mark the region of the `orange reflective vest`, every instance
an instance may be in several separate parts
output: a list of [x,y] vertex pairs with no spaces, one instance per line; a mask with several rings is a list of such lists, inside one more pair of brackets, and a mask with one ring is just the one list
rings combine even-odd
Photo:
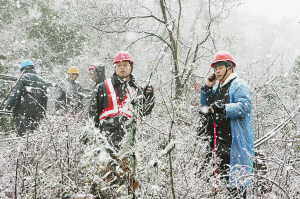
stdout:
[[132,117],[132,113],[130,109],[131,105],[130,102],[133,96],[137,93],[137,89],[130,87],[127,91],[125,96],[124,97],[122,102],[120,104],[120,102],[115,91],[114,87],[113,87],[111,78],[105,80],[105,84],[108,98],[108,106],[100,113],[99,120],[105,119],[105,118],[114,116],[119,115],[121,115],[130,118]]

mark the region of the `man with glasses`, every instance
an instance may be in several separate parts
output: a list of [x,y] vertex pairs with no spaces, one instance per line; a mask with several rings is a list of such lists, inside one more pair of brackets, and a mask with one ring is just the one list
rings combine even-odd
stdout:
[[[152,86],[147,86],[144,88],[139,87],[135,82],[132,72],[134,63],[129,53],[125,51],[119,51],[114,57],[113,65],[115,70],[113,76],[97,86],[93,91],[88,111],[89,113],[89,117],[94,117],[95,125],[99,127],[101,132],[105,134],[109,143],[117,153],[122,147],[121,142],[127,131],[131,126],[127,121],[133,116],[133,112],[138,112],[139,117],[150,114],[154,105],[153,101],[154,92]],[[134,106],[138,110],[132,110]],[[132,104],[138,104],[136,106]]]

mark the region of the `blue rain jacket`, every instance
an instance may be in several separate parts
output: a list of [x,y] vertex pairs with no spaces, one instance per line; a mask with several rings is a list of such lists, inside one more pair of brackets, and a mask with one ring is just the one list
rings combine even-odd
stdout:
[[[252,105],[252,94],[250,88],[246,82],[238,77],[232,82],[232,83],[229,89],[230,104],[225,104],[226,112],[225,118],[230,118],[231,124],[232,141],[230,153],[230,164],[229,183],[231,188],[237,187],[238,188],[244,186],[249,185],[250,181],[249,175],[252,173],[253,159],[254,155],[254,143],[252,121],[251,113]],[[210,92],[205,92],[201,91],[200,99],[200,103],[201,107],[205,106],[209,107],[212,101],[213,95],[215,94],[217,87],[216,87]]]

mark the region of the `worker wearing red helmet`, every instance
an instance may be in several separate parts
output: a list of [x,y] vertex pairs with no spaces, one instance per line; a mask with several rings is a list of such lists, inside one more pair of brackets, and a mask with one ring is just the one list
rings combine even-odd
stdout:
[[[251,113],[252,105],[252,96],[251,91],[247,83],[243,80],[233,71],[236,66],[236,64],[231,54],[225,51],[221,51],[216,54],[211,66],[215,71],[206,79],[206,83],[201,89],[200,102],[202,110],[206,108],[206,133],[211,137],[210,146],[210,152],[214,150],[214,154],[210,153],[209,152],[208,157],[217,156],[220,160],[217,167],[217,172],[221,177],[229,182],[229,191],[232,197],[246,197],[245,187],[251,182],[245,178],[252,173],[252,168],[254,152],[254,147],[252,121]],[[217,81],[218,81],[218,85],[213,87]]]
[[105,80],[105,68],[104,64],[100,63],[95,63],[90,66],[88,70],[91,78],[94,83],[95,83],[92,88],[92,89],[96,88],[97,85],[101,83]]
[[115,71],[111,78],[106,79],[103,83],[99,84],[93,91],[88,111],[90,117],[93,117],[96,125],[105,135],[108,141],[117,153],[122,148],[121,143],[122,140],[125,135],[126,131],[130,126],[126,121],[132,117],[132,112],[133,112],[131,104],[133,99],[140,100],[139,112],[139,116],[142,116],[150,114],[154,105],[153,100],[154,91],[152,86],[147,86],[144,88],[139,87],[135,82],[132,72],[134,63],[130,54],[125,51],[121,51],[115,54],[113,62],[114,69]]

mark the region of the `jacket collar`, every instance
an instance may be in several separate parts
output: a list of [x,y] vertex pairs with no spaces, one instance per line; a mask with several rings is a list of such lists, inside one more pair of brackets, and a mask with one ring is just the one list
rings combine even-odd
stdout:
[[28,69],[23,69],[25,70],[24,73],[29,73],[36,74],[36,71],[35,70],[31,68],[26,68]]
[[220,81],[220,87],[223,87],[224,86],[229,82],[237,77],[237,73],[233,73],[224,81],[226,82],[222,83]]
[[[120,85],[125,83],[127,82],[122,80],[116,75],[118,74],[114,73],[111,79],[112,79],[113,86],[114,85]],[[135,79],[131,73],[130,75],[130,80],[128,82],[129,85],[134,87],[137,88],[137,86],[135,82]]]

